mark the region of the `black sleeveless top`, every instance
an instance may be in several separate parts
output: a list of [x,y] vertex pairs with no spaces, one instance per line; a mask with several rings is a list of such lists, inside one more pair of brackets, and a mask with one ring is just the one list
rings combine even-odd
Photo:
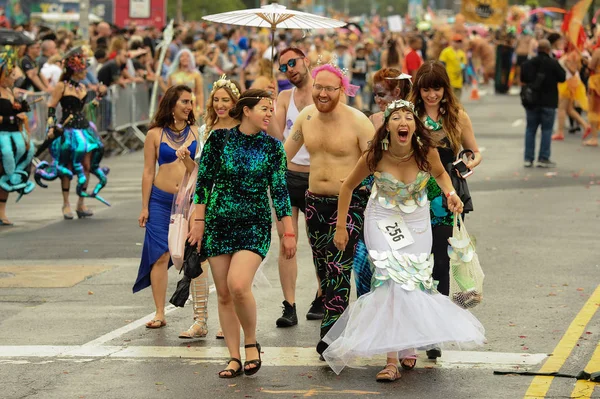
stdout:
[[0,98],[0,114],[2,117],[2,123],[0,123],[0,131],[6,131],[10,132],[19,131],[18,124],[14,123],[13,124],[9,123],[9,119],[12,115],[15,119],[16,112],[13,107],[13,103],[7,98]]
[[73,119],[69,123],[66,128],[84,129],[89,127],[89,122],[86,117],[84,111],[84,107],[86,100],[86,95],[82,100],[73,95],[63,95],[60,100],[60,104],[62,108],[62,113],[61,124],[65,121],[69,115],[73,115]]

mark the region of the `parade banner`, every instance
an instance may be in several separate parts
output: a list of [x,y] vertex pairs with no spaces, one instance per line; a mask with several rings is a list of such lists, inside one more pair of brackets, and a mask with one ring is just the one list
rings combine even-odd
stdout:
[[115,14],[115,18],[114,23],[119,26],[126,26],[133,24],[140,26],[154,26],[160,29],[166,26],[166,0],[114,0]]
[[467,22],[479,23],[489,26],[500,26],[505,22],[508,11],[508,0],[462,0],[461,14],[463,14]]

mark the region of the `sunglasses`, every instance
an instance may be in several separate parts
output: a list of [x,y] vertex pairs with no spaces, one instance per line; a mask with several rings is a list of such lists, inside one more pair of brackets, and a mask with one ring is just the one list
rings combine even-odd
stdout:
[[294,58],[290,59],[287,63],[279,66],[279,71],[283,73],[285,73],[288,71],[288,67],[292,68],[296,66],[297,62],[297,60],[300,60],[304,58],[305,57],[297,57],[299,58]]

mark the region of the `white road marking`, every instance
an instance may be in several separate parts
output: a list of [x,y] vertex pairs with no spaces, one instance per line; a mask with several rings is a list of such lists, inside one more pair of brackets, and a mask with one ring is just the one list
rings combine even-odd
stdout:
[[[154,312],[136,320],[120,328],[103,335],[100,337],[84,344],[83,347],[96,347],[102,345],[115,339],[144,325],[153,318],[155,314]],[[181,308],[176,307],[173,305],[168,305],[165,309],[165,315],[170,313],[176,310]],[[214,284],[209,287],[209,294],[216,291]],[[191,301],[191,296],[187,299]]]
[[524,121],[524,119],[522,118],[518,118],[520,119],[516,119],[512,124],[512,128],[513,127],[515,128],[520,126],[523,125]]
[[[132,346],[82,346],[0,346],[0,364],[29,364],[38,362],[26,358],[42,358],[44,362],[48,362],[48,358],[53,358],[57,361],[75,361],[84,362],[99,358],[103,358],[115,360],[124,360],[155,358],[174,359],[186,359],[194,364],[205,363],[221,363],[230,356],[226,347],[186,347]],[[434,362],[428,361],[424,353],[420,355],[420,359],[425,359],[418,363],[423,367],[485,369],[509,369],[534,367],[546,359],[547,355],[542,353],[536,354],[489,352],[461,351],[454,351],[444,350],[443,357]],[[267,366],[283,366],[314,367],[327,365],[319,360],[314,348],[294,347],[268,347],[263,349],[264,357],[263,364]],[[379,366],[385,361],[385,356],[357,360],[352,365],[356,367]]]

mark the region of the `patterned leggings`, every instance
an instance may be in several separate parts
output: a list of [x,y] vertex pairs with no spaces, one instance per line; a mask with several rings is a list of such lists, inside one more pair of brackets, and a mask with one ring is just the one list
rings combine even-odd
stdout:
[[355,249],[363,226],[363,215],[368,197],[366,192],[354,191],[348,214],[347,225],[349,236],[349,241],[344,251],[338,251],[333,242],[333,238],[336,230],[338,197],[319,195],[306,191],[306,223],[315,266],[321,283],[321,289],[325,297],[324,302],[324,316],[321,326],[320,337],[323,338],[348,306],[350,297],[351,279]]

